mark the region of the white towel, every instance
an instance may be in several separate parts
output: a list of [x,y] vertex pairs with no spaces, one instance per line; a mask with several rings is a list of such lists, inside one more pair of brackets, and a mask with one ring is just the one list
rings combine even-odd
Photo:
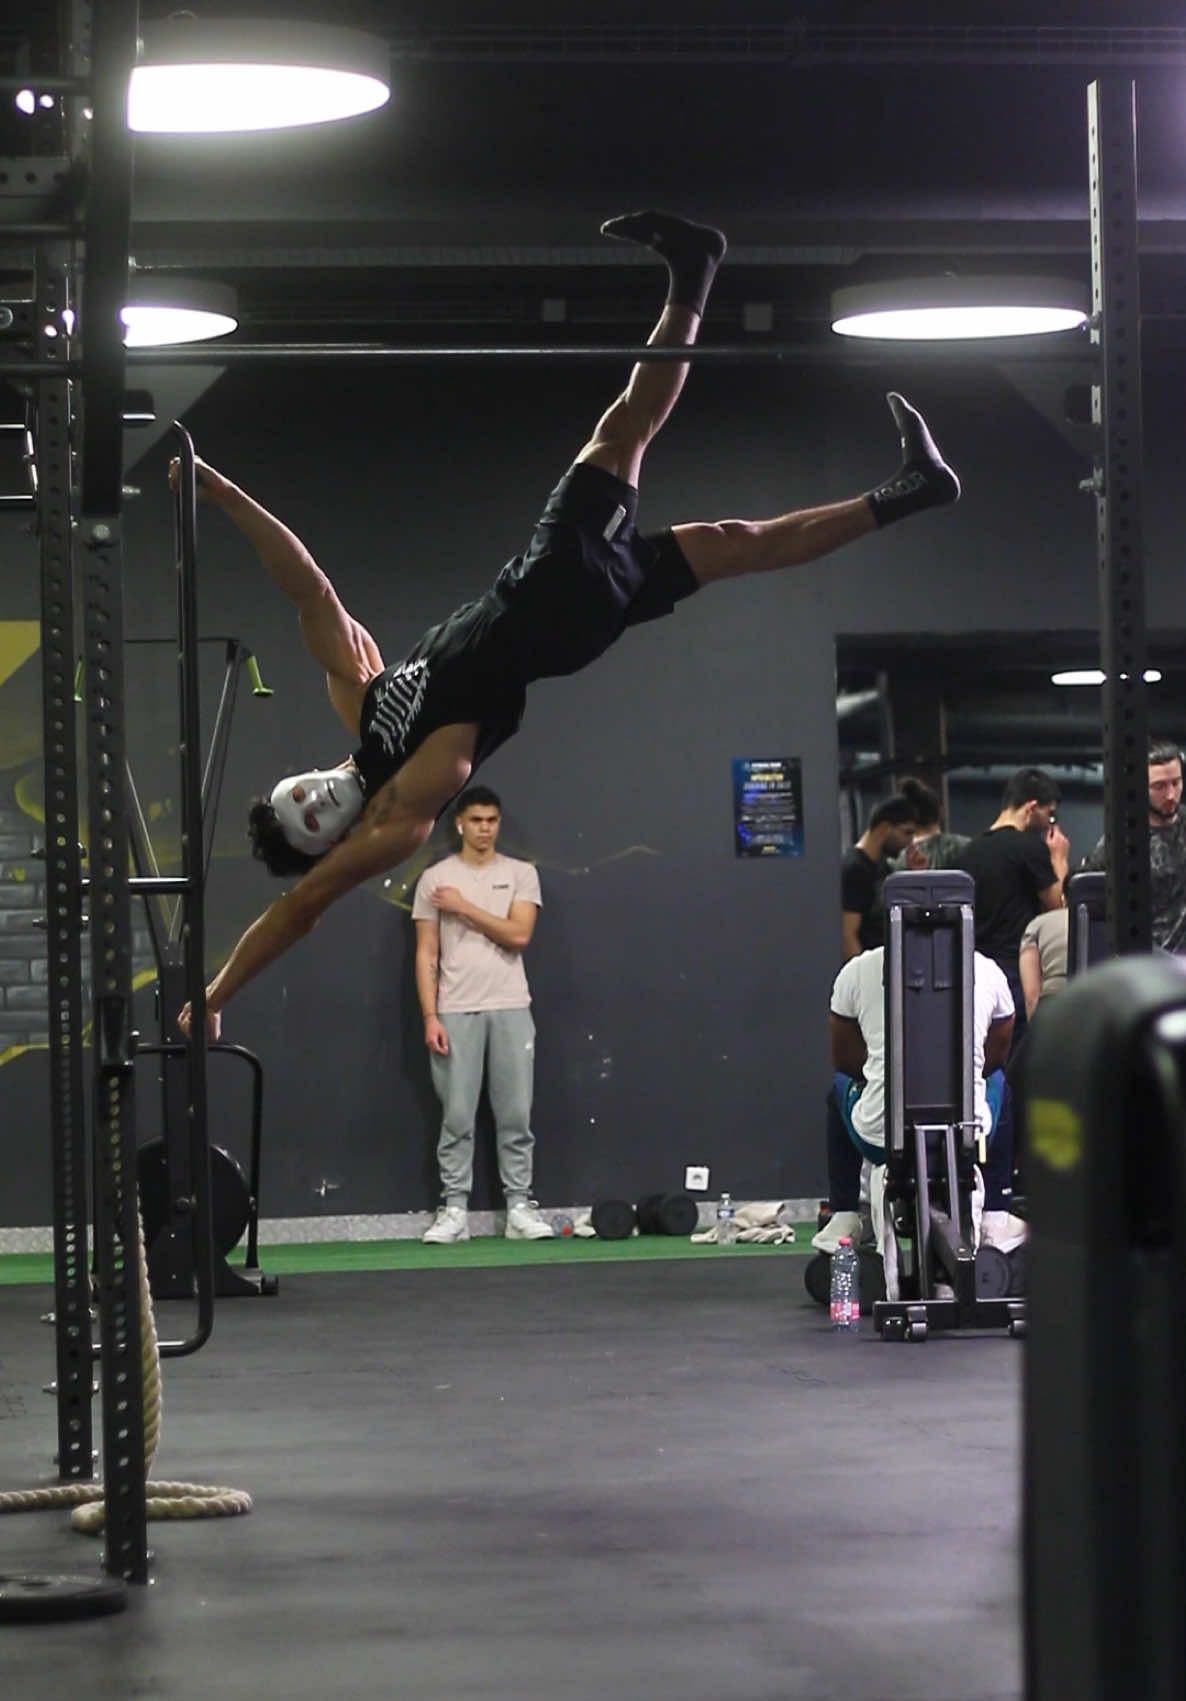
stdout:
[[[736,1207],[734,1220],[737,1227],[737,1243],[784,1244],[795,1241],[795,1230],[790,1220],[790,1205],[784,1200],[745,1202]],[[692,1234],[691,1239],[694,1244],[717,1244],[717,1228],[714,1222],[708,1229]]]

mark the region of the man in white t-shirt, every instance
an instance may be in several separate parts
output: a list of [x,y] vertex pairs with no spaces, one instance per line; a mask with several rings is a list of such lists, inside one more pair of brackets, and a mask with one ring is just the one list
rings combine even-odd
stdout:
[[501,819],[501,801],[491,789],[477,785],[461,793],[452,812],[461,848],[426,870],[416,885],[412,913],[416,929],[416,977],[434,1086],[444,1111],[437,1152],[444,1200],[423,1239],[433,1245],[469,1240],[468,1203],[472,1182],[475,1119],[484,1079],[495,1122],[498,1163],[507,1206],[506,1237],[514,1239],[549,1239],[554,1233],[531,1199],[534,1136],[530,1128],[535,1032],[522,954],[532,937],[542,897],[534,865],[498,854],[496,847]]
[[[828,1101],[828,1156],[831,1217],[812,1241],[817,1250],[832,1253],[843,1234],[857,1240],[860,1234],[859,1195],[861,1167],[866,1160],[875,1167],[885,1164],[885,1104],[884,949],[879,946],[847,961],[834,982],[829,1020],[834,1078]],[[985,1196],[980,1241],[1007,1251],[1024,1236],[1024,1225],[1010,1213],[1012,1154],[993,1136],[1004,1086],[1002,1070],[1008,1056],[1014,1021],[1014,1004],[1004,972],[992,959],[974,952],[973,1074],[974,1112],[980,1134],[991,1143],[984,1171]]]

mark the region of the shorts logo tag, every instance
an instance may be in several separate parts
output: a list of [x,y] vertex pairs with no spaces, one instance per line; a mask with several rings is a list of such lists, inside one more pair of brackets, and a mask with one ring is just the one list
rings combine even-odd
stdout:
[[612,515],[603,532],[603,539],[607,542],[611,542],[616,535],[622,523],[626,517],[626,508],[619,504]]

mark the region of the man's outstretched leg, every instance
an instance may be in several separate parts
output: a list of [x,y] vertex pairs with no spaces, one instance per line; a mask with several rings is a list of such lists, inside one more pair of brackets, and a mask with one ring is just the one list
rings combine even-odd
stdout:
[[[670,288],[663,311],[648,341],[649,346],[678,347],[694,344],[714,274],[726,250],[726,239],[720,231],[664,212],[649,210],[611,219],[601,227],[603,234],[650,248],[667,262]],[[598,466],[636,488],[645,449],[670,414],[687,377],[688,363],[676,361],[643,362],[634,367],[628,385],[603,416],[576,460]]]
[[886,399],[899,434],[902,462],[895,476],[860,497],[818,508],[799,510],[765,521],[728,520],[711,524],[679,525],[672,530],[698,583],[776,569],[813,561],[875,530],[927,509],[954,503],[960,496],[959,478],[943,460],[921,415],[896,392],[890,392]]

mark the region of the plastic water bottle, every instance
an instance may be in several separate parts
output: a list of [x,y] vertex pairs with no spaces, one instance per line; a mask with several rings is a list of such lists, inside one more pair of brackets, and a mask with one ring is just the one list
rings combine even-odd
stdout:
[[721,1196],[716,1212],[717,1244],[720,1247],[736,1245],[737,1233],[733,1202],[730,1193],[724,1192]]
[[850,1237],[842,1237],[831,1259],[830,1284],[830,1319],[833,1332],[859,1333],[860,1319],[859,1269],[857,1256]]

